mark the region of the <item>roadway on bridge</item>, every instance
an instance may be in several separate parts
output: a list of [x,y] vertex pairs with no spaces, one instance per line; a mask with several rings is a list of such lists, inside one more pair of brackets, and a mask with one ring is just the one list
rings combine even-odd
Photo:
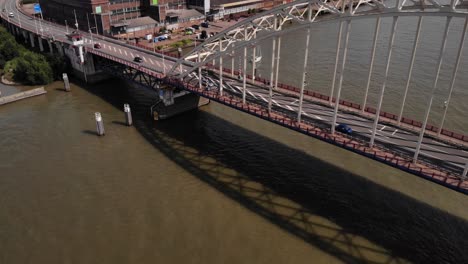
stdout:
[[[99,51],[113,56],[139,65],[151,70],[162,73],[166,70],[170,70],[174,64],[175,59],[173,58],[141,50],[119,41],[109,39],[100,35],[88,33],[82,29],[87,29],[87,25],[79,25],[80,32],[84,38],[85,46],[89,48],[94,48],[94,43],[100,43],[101,47]],[[1,14],[9,20],[21,25],[21,27],[42,36],[46,39],[51,38],[63,40],[67,39],[66,35],[77,29],[69,26],[67,34],[67,27],[29,16],[22,13],[16,9],[15,0],[0,0],[2,10],[6,10]],[[135,56],[139,56],[144,60],[140,63],[135,63],[134,60]],[[15,15],[12,17],[7,17],[11,11]]]
[[[457,147],[425,137],[422,144],[420,154],[432,161],[438,161],[439,165],[448,169],[458,171],[463,170],[468,158],[468,152]],[[391,146],[404,152],[410,155],[414,154],[419,135],[413,132],[389,125],[379,124],[376,136],[376,141]],[[303,118],[310,122],[322,127],[329,126],[333,119],[333,108],[306,100],[303,102]],[[350,125],[355,133],[367,139],[370,139],[374,120],[341,111],[339,111],[336,125],[341,123]],[[293,119],[297,117],[299,98],[275,92],[273,96],[272,104],[277,109],[291,116]],[[268,88],[247,84],[246,89],[246,100],[256,103],[268,104],[269,92]],[[243,87],[241,81],[234,78],[228,78],[224,77],[223,86],[223,90],[241,98]],[[219,85],[219,79],[217,75],[207,73],[203,73],[203,78],[209,82],[208,86],[212,89],[218,89]],[[196,76],[192,75],[194,78],[194,86],[198,83]]]
[[[134,65],[139,65],[156,72],[163,73],[164,69],[169,70],[174,64],[175,59],[140,50],[127,44],[99,36],[100,51],[131,63],[135,56],[139,56],[144,60],[140,63]],[[437,165],[459,173],[463,170],[468,158],[468,152],[458,148],[426,137],[424,138],[420,156]],[[2,14],[5,18],[9,12],[14,12],[14,17],[8,19],[13,20],[17,23],[21,22],[21,26],[32,32],[40,32],[40,28],[43,28],[42,35],[57,39],[66,40],[67,29],[63,26],[46,22],[41,22],[17,11],[15,5],[15,0],[0,0],[1,7],[7,10]],[[376,141],[397,150],[403,151],[410,156],[414,153],[418,138],[418,134],[388,125],[379,125],[376,137]],[[308,121],[322,127],[331,124],[333,115],[333,109],[329,107],[305,100],[303,107],[303,117]],[[372,131],[373,121],[356,115],[340,111],[337,122],[350,125],[358,136],[368,139]],[[275,92],[272,101],[274,107],[292,117],[296,117],[298,109],[298,98]],[[264,87],[248,84],[246,92],[248,100],[258,104],[266,105],[268,101],[268,90]],[[242,91],[242,81],[235,79],[225,78],[223,89],[236,96],[241,97]],[[96,34],[93,34],[94,40],[89,33],[82,32],[86,46],[93,49],[93,40],[96,42]],[[219,80],[216,75],[203,75],[204,79],[213,84],[214,90],[219,88]],[[83,24],[79,28],[86,28]],[[183,70],[188,69],[183,65]]]

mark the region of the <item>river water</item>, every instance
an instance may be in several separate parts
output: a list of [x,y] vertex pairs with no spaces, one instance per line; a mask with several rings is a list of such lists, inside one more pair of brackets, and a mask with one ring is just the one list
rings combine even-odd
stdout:
[[[110,80],[98,85],[73,84],[70,94],[61,90],[63,83],[54,83],[46,87],[48,94],[2,106],[0,112],[0,263],[366,263],[467,263],[468,203],[466,196],[346,151],[215,103],[166,121],[156,122],[149,119],[149,108],[155,102],[154,93],[130,87],[118,80]],[[358,72],[366,72],[366,60],[358,61],[359,52],[367,53],[370,46],[360,45],[360,38],[352,34],[350,42],[359,44],[350,48],[350,63],[355,66],[345,73],[345,87],[356,87],[356,95],[348,88],[343,91],[346,99],[359,98],[364,78]],[[319,52],[313,56],[309,84],[325,93],[335,57]],[[290,48],[283,48],[282,57],[290,60],[279,68],[283,80],[296,73],[300,54],[295,53],[303,44],[301,33],[296,33],[297,41],[292,36],[282,39]],[[314,28],[313,47],[335,52],[334,41],[324,47],[320,45],[322,30],[333,37],[337,31],[332,25]],[[467,112],[462,100],[467,95],[459,81],[452,111]],[[102,112],[106,130],[105,137],[96,137],[94,117],[96,111]],[[124,117],[122,109],[124,103],[131,103],[135,124],[132,128],[123,125]],[[407,116],[417,117],[421,108],[414,103],[421,92],[414,90]],[[466,129],[464,117],[455,115],[446,124],[454,129]],[[418,87],[423,87],[432,73],[428,71],[416,71]],[[366,36],[373,26],[365,24],[360,27],[353,23],[353,30]],[[0,86],[3,96],[27,88]],[[266,71],[268,47],[265,43],[260,71]],[[404,78],[395,77],[389,81],[389,91],[398,86]],[[407,60],[407,51],[396,49],[395,54]],[[373,81],[375,94],[381,76],[376,74]],[[327,64],[326,71],[314,66],[316,61]],[[392,70],[405,71],[392,63]],[[398,92],[389,92],[387,97],[398,96]],[[385,102],[385,109],[391,110],[392,104]],[[383,67],[380,58],[375,67]],[[381,47],[385,50],[385,35]],[[399,40],[410,45],[411,40]],[[428,44],[427,49],[439,49]],[[289,77],[291,83],[299,78]]]

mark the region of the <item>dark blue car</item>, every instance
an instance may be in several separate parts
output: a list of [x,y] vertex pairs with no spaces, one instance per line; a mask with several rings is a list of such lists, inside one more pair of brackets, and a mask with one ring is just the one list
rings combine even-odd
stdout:
[[340,124],[335,127],[336,131],[338,131],[345,134],[351,135],[353,131],[352,128],[345,124]]

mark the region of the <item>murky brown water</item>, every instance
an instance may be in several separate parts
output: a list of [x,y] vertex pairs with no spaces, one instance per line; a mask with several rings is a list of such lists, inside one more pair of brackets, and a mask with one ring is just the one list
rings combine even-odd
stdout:
[[[399,260],[424,263],[463,263],[467,261],[468,203],[466,196],[291,131],[214,103],[201,109],[157,124],[147,118],[153,95],[128,87],[119,80],[86,88],[73,85],[71,94],[61,91],[62,84],[55,83],[47,87],[46,95],[2,106],[0,112],[0,263],[338,263],[387,262]],[[128,101],[134,110],[135,127],[124,127],[122,105]],[[103,137],[95,136],[94,111],[103,113],[107,134]]]

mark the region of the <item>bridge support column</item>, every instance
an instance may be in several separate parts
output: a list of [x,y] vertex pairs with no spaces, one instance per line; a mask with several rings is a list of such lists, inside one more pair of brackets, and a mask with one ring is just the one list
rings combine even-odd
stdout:
[[[199,88],[202,89],[202,71],[201,67],[198,67],[199,84]],[[201,55],[202,54],[198,53],[197,62],[200,62],[201,60]]]
[[413,159],[413,162],[416,163],[419,155],[427,124],[430,112],[436,89],[442,64],[443,57],[447,41],[448,31],[449,33],[449,28],[452,17],[448,15],[446,22],[445,29],[439,55],[439,57],[434,80],[432,88],[428,105],[426,109],[424,118],[417,144]]
[[310,28],[308,28],[307,31],[306,41],[304,58],[303,69],[301,87],[299,101],[298,114],[298,118],[297,116],[298,122],[301,122],[302,113],[303,99],[305,85],[307,73],[308,53],[310,41]]
[[[337,44],[335,60],[335,65],[332,80],[331,89],[329,99],[329,103],[331,106],[333,102],[333,98],[335,87],[336,76],[338,68],[339,59],[341,44],[341,40],[343,25],[344,24],[340,22],[339,24],[339,28],[337,40]],[[332,133],[334,133],[334,129],[332,129]]]
[[370,87],[371,79],[373,68],[375,55],[378,37],[379,33],[380,25],[381,18],[379,16],[376,21],[375,31],[374,32],[373,47],[371,55],[370,65],[368,74],[368,78],[364,97],[363,101],[362,106],[361,112],[364,113],[366,107],[369,89]]
[[398,17],[394,15],[393,20],[392,27],[387,56],[386,61],[386,65],[384,77],[381,89],[378,103],[374,121],[373,126],[371,138],[369,143],[370,147],[373,147],[379,119],[385,91],[386,85],[388,79],[389,69],[392,53],[394,42],[396,27],[397,27]]
[[246,73],[247,67],[246,69],[247,63],[247,48],[248,47],[244,46],[244,50],[243,69],[243,85],[242,100],[244,105],[246,102],[246,80],[247,78]]
[[467,162],[464,169],[462,176],[462,179],[465,180],[466,180],[468,171],[468,162]]
[[[340,98],[343,80],[345,67],[346,63],[347,53],[348,43],[349,37],[349,33],[351,29],[351,23],[350,25],[351,20],[347,20],[346,23],[347,24],[346,29],[346,34],[344,42],[344,46],[342,64],[341,66],[340,77],[338,85],[337,95],[336,100],[334,107],[334,112],[332,121],[331,126],[331,133],[335,135],[335,128],[336,124]],[[343,21],[341,21],[340,24],[340,32],[341,32]]]
[[[223,63],[222,56],[220,56],[219,61],[219,90],[220,96],[223,96]],[[219,49],[221,53],[222,51],[222,42],[220,37],[219,44]]]
[[49,53],[52,54],[53,54],[53,45],[51,41],[47,41],[49,48]]
[[256,61],[255,63],[256,57],[256,46],[254,46],[252,52],[252,78],[253,82],[255,79],[256,67],[255,69],[256,65]]
[[62,44],[58,42],[56,42],[56,47],[58,51],[61,56],[64,56],[64,53]]
[[33,33],[29,33],[30,40],[31,46],[33,49],[35,47],[34,38],[34,34]]
[[[456,61],[454,70],[453,70],[450,87],[449,94],[447,99],[445,102],[445,108],[441,121],[440,126],[439,124],[438,137],[441,134],[445,120],[446,115],[449,107],[449,105],[454,87],[454,85],[456,78],[462,53],[464,45],[465,39],[468,23],[468,18],[465,18],[465,22],[463,31],[460,43]],[[466,177],[466,172],[465,175]]]
[[23,30],[21,31],[25,42],[26,44],[28,42],[28,38],[27,33],[25,30]]
[[[235,67],[235,61],[234,57],[235,55],[234,51],[232,51],[231,56],[231,75],[234,79],[235,77],[235,73],[234,75],[235,69],[234,71]],[[234,43],[233,46],[234,48]]]
[[[268,113],[271,113],[272,105],[273,90],[274,80],[275,64],[276,38],[273,38],[272,43],[272,54],[271,59],[270,78],[269,89],[268,108]],[[274,21],[274,30],[276,30],[277,23],[277,19],[275,16]]]
[[421,27],[423,18],[424,17],[420,16],[418,22],[417,31],[413,46],[412,55],[412,57],[408,71],[407,81],[403,98],[399,115],[398,116],[398,126],[402,125],[401,124],[401,120],[403,115],[404,107],[406,102],[407,94],[409,89],[409,85],[411,80],[413,67],[414,65],[415,57],[420,35]]
[[278,36],[277,45],[277,54],[275,60],[276,58],[276,67],[275,80],[274,89],[277,90],[278,86],[279,71],[280,59],[281,41],[281,36]]
[[37,38],[38,40],[40,51],[43,52],[44,50],[43,44],[43,40],[39,35]]

